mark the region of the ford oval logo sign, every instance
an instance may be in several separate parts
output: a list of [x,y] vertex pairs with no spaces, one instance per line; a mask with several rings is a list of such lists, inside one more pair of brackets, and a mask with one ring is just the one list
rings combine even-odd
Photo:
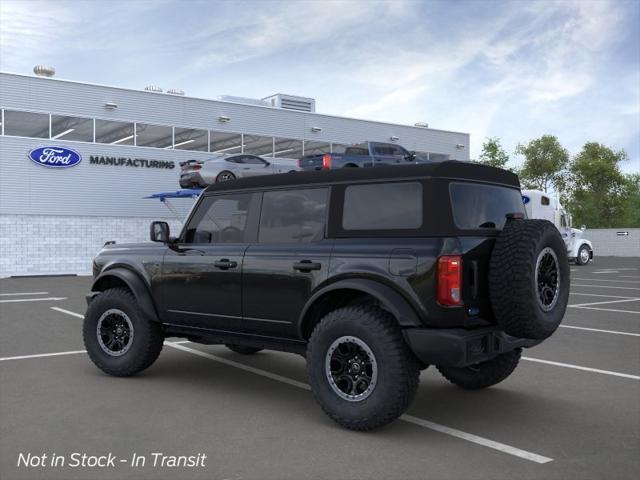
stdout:
[[525,205],[529,203],[530,202],[530,198],[527,196],[523,195],[522,198],[523,204],[525,204]]
[[35,163],[46,167],[57,168],[67,168],[72,167],[80,163],[82,159],[81,155],[75,151],[67,148],[61,147],[47,146],[49,147],[39,147],[31,150],[28,155],[29,159]]

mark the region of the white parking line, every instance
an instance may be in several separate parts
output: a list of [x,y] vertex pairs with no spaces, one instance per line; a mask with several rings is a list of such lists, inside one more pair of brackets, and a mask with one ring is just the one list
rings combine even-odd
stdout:
[[49,307],[53,310],[73,316],[79,318],[83,319],[84,317],[83,315],[67,310],[57,307]]
[[602,311],[618,313],[636,314],[640,314],[640,311],[621,310],[617,309],[610,309],[597,307],[583,306],[577,306],[574,308]]
[[622,335],[629,336],[633,336],[640,337],[640,333],[624,332],[608,330],[592,328],[575,326],[569,325],[560,325],[561,328],[565,328],[581,330],[588,331],[603,333]]
[[605,279],[597,278],[599,279],[584,278],[580,278],[576,277],[572,279],[574,280],[587,281],[591,281],[595,280],[599,282],[603,282],[624,283],[640,283],[640,281],[634,280],[617,280]]
[[[474,443],[537,463],[543,464],[552,461],[553,459],[482,437],[429,421],[405,414],[400,417],[400,420],[410,423]],[[248,366],[241,363],[222,358],[199,350],[175,344],[175,342],[165,342],[168,346],[239,369],[293,386],[306,390],[311,390],[308,384],[301,382],[257,368]]]
[[632,298],[636,298],[634,297],[624,296],[620,296],[605,294],[597,294],[591,293],[575,292],[571,291],[569,295],[578,295],[596,297],[617,298],[625,299]]
[[47,295],[50,293],[48,292],[22,292],[18,293],[0,293],[0,296],[15,296],[34,295]]
[[616,286],[596,285],[572,284],[571,286],[574,287],[581,287],[602,288],[617,289],[630,290],[640,290],[640,288],[638,287],[626,287]]
[[66,297],[47,297],[45,298],[32,298],[10,299],[6,299],[0,300],[0,303],[12,303],[24,302],[47,301],[58,301],[65,300],[68,298]]
[[71,355],[75,354],[86,353],[86,350],[75,350],[77,351],[72,351],[49,353],[39,354],[18,356],[8,357],[4,357],[0,358],[0,361],[18,360],[27,359],[47,357],[58,356]]
[[564,363],[545,360],[529,357],[520,357],[524,360],[533,362],[568,368],[590,372],[599,373],[614,376],[632,379],[635,380],[640,380],[640,376],[623,373],[612,371],[598,369],[576,365]]
[[597,305],[614,303],[618,303],[636,301],[640,300],[640,298],[630,297],[629,298],[621,299],[606,301],[587,303],[581,304],[567,305],[570,307],[579,307]]

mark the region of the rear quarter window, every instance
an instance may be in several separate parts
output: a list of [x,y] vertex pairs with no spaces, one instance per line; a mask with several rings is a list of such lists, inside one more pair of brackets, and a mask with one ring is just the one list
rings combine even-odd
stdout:
[[519,190],[512,188],[491,185],[457,182],[452,182],[449,187],[454,221],[457,227],[464,230],[487,229],[502,229],[506,221],[506,214],[519,212],[525,213],[522,197]]
[[380,230],[417,229],[421,227],[423,222],[423,209],[422,186],[419,182],[399,182],[397,183],[389,183],[358,185],[348,186],[345,191],[342,224],[343,230]]

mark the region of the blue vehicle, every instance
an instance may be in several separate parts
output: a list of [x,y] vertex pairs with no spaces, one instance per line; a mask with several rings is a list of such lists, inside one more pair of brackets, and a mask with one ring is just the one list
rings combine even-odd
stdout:
[[364,142],[346,148],[344,153],[331,153],[317,154],[305,156],[298,161],[299,168],[305,171],[347,168],[370,167],[388,165],[408,165],[422,163],[430,163],[428,159],[418,156],[415,152],[411,152],[399,145],[386,143],[374,142]]

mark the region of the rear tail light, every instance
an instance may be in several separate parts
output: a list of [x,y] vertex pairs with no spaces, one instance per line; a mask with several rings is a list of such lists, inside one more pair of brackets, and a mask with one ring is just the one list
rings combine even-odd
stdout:
[[323,169],[330,169],[331,167],[331,155],[327,153],[323,155],[322,160],[323,163],[322,166]]
[[461,305],[461,284],[462,260],[460,256],[442,256],[438,258],[437,275],[437,300],[440,305],[447,306]]
[[297,167],[300,168],[302,167],[302,161],[301,159],[297,159]]

